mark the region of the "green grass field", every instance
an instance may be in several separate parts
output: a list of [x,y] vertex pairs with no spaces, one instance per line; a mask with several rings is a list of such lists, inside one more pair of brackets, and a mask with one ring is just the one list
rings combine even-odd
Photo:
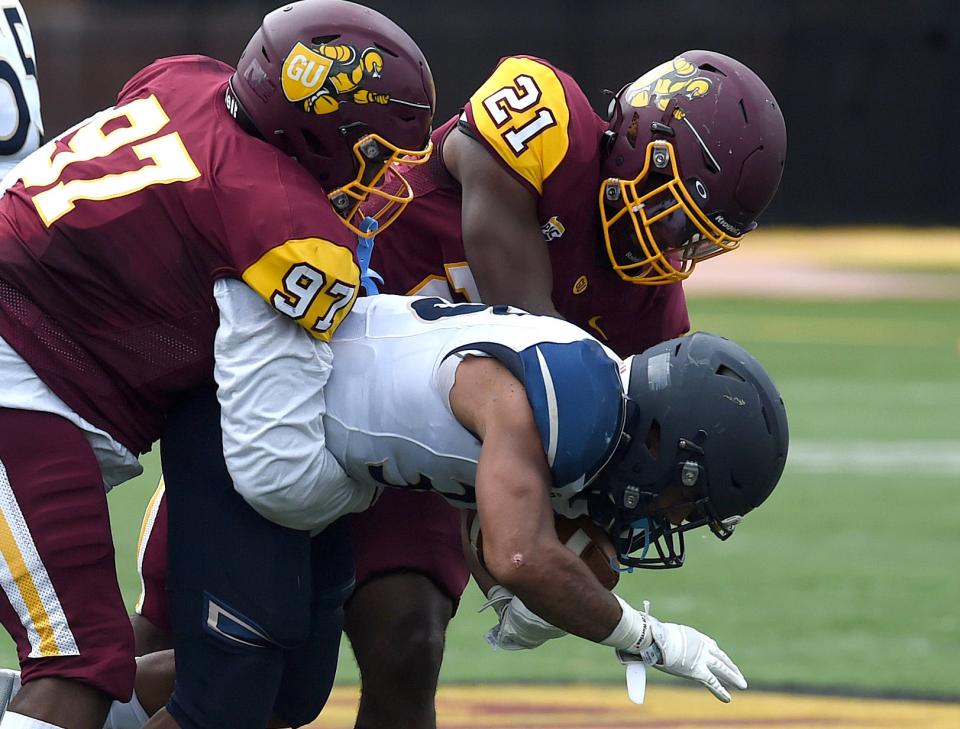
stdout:
[[[691,301],[691,318],[696,329],[721,332],[743,344],[768,367],[783,393],[791,420],[792,452],[781,485],[762,509],[749,517],[731,540],[721,543],[708,534],[690,539],[686,567],[672,572],[637,572],[623,577],[618,591],[634,604],[649,598],[654,615],[694,625],[714,636],[739,664],[753,685],[799,685],[960,696],[955,670],[960,643],[960,494],[960,304],[919,302],[765,302],[718,299]],[[490,615],[475,615],[480,598],[475,590],[464,603],[453,627],[444,675],[446,680],[505,679],[539,680],[599,679],[622,680],[622,670],[607,650],[569,637],[527,655],[492,653],[479,639]]]
[[[653,613],[664,619],[692,624],[713,635],[740,665],[753,686],[789,684],[959,696],[955,657],[960,653],[960,391],[960,307],[957,302],[771,302],[697,298],[690,302],[694,328],[723,333],[747,346],[768,367],[783,392],[791,419],[792,453],[782,482],[766,506],[748,518],[735,537],[724,544],[707,535],[690,538],[687,566],[676,572],[637,572],[623,577],[619,592],[635,604],[651,599]],[[476,614],[481,595],[471,587],[450,630],[442,681],[621,681],[623,673],[609,650],[568,637],[529,654],[493,653],[481,639],[492,613]],[[142,508],[156,481],[156,458],[145,458],[148,474],[110,494],[121,579],[128,605],[137,599],[134,549]],[[341,681],[357,680],[348,649],[343,649]],[[9,666],[16,661],[8,642],[1,659]]]

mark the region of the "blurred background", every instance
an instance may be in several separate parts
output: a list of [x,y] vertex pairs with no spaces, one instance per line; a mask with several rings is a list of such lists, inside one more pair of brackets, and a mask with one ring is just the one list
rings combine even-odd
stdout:
[[[953,0],[851,0],[723,0],[592,0],[586,3],[557,0],[370,0],[367,4],[389,15],[420,44],[431,64],[437,84],[440,120],[452,116],[503,56],[522,52],[541,56],[574,75],[598,111],[606,107],[603,89],[617,90],[654,66],[690,48],[706,48],[732,55],[757,71],[776,95],[786,117],[789,137],[788,162],[780,194],[764,218],[770,224],[892,223],[923,226],[960,223],[960,206],[945,198],[948,190],[960,188],[954,174],[960,167],[960,148],[951,118],[960,105],[960,4]],[[23,0],[33,28],[47,133],[56,133],[113,102],[122,84],[137,70],[157,57],[198,52],[234,63],[264,13],[281,4],[272,0],[161,0]]]
[[[740,251],[703,264],[686,285],[693,326],[737,338],[767,365],[783,392],[791,418],[791,456],[781,485],[766,506],[722,545],[707,534],[691,538],[688,564],[680,571],[625,575],[620,590],[630,601],[652,600],[654,615],[699,626],[725,645],[755,687],[780,687],[960,699],[957,657],[960,653],[960,319],[959,144],[954,126],[960,106],[960,4],[954,0],[862,1],[633,0],[449,2],[369,0],[407,30],[424,49],[437,79],[440,122],[454,115],[504,54],[539,54],[576,77],[599,112],[606,107],[603,89],[616,90],[653,66],[691,48],[708,48],[736,56],[764,77],[785,111],[789,140],[786,170],[778,196]],[[47,136],[112,103],[124,80],[158,56],[201,52],[233,63],[273,1],[22,0],[33,28]],[[568,638],[528,655],[493,654],[481,640],[491,613],[475,614],[482,597],[472,589],[451,628],[443,682],[566,680],[622,681],[622,672],[606,649]],[[157,480],[156,458],[150,455],[147,475],[111,494],[120,573],[131,605],[138,591],[133,553],[142,506]],[[340,680],[356,680],[347,648]]]

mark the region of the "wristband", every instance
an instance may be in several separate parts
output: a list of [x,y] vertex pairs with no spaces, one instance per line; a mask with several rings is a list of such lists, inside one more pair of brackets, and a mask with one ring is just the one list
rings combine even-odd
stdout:
[[610,634],[599,643],[632,653],[640,653],[653,646],[653,639],[651,627],[651,617],[635,609],[617,595],[613,594],[622,607],[622,615],[620,621]]
[[478,613],[490,607],[494,608],[498,616],[498,620],[502,618],[504,611],[506,610],[514,596],[511,592],[501,585],[495,583],[487,593],[487,601],[479,608]]

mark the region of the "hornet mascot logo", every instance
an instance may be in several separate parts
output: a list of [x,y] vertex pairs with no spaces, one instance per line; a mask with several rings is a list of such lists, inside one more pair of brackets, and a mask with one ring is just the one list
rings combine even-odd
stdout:
[[371,47],[359,52],[351,45],[321,45],[314,50],[298,42],[284,61],[282,72],[282,86],[286,98],[292,102],[302,104],[304,110],[319,115],[334,113],[345,100],[360,104],[372,103],[385,105],[391,101],[389,94],[372,92],[361,87],[366,78],[380,78],[384,67],[384,60],[379,50]]
[[664,63],[648,72],[639,78],[626,90],[626,101],[635,108],[643,108],[652,105],[664,112],[671,100],[677,96],[683,96],[691,100],[705,95],[710,91],[712,84],[710,79],[698,75],[700,68],[679,56],[672,61]]

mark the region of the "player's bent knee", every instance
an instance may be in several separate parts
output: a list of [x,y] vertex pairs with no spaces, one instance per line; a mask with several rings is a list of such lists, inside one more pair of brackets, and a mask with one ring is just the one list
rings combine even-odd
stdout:
[[384,663],[382,672],[389,672],[392,678],[401,675],[407,676],[410,686],[414,687],[418,686],[429,687],[432,692],[442,662],[445,638],[443,626],[433,622],[419,624],[415,627],[409,625],[405,627],[395,626],[388,638],[397,647]]
[[376,577],[359,588],[347,606],[347,629],[366,686],[377,680],[392,681],[399,675],[404,675],[404,683],[411,681],[428,684],[434,684],[442,659],[446,627],[452,615],[452,601],[430,579],[416,572],[403,572]]
[[318,615],[318,624],[311,642],[299,650],[287,653],[284,679],[276,700],[275,715],[286,725],[296,727],[308,724],[318,716],[325,705],[332,689],[336,672],[343,614],[342,607]]

